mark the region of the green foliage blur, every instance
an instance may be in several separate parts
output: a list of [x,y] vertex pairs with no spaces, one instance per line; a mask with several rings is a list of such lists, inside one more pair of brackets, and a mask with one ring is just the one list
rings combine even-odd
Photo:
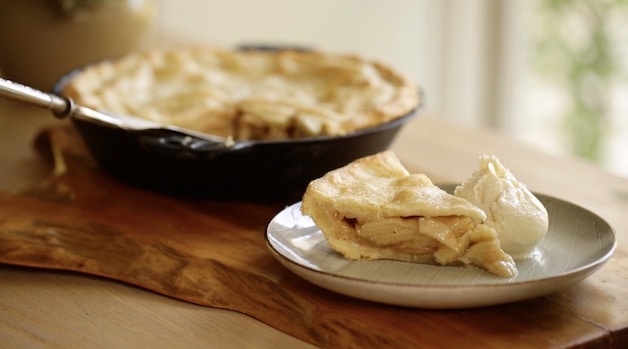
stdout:
[[616,49],[618,22],[628,26],[628,0],[539,0],[538,21],[536,37],[535,66],[541,77],[561,88],[565,95],[568,107],[563,116],[564,127],[571,152],[576,156],[600,162],[604,151],[604,143],[609,133],[611,125],[609,118],[612,94],[611,90],[616,83],[627,80],[620,56]]

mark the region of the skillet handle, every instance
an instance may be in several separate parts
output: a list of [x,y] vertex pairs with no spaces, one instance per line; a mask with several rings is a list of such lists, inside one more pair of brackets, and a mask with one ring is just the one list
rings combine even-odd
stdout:
[[309,52],[315,50],[312,48],[307,46],[295,45],[285,45],[277,44],[279,45],[267,44],[242,43],[244,44],[237,45],[236,49],[240,51],[288,51]]

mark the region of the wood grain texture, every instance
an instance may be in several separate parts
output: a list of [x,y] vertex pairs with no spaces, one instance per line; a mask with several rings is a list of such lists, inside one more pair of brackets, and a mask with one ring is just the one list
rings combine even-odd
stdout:
[[583,318],[548,298],[480,309],[441,311],[403,308],[364,302],[332,293],[305,282],[282,268],[267,249],[264,238],[266,224],[285,204],[257,204],[234,202],[191,201],[164,196],[126,186],[102,174],[92,160],[72,128],[61,126],[48,129],[38,137],[38,148],[42,154],[53,154],[55,172],[41,187],[22,193],[0,192],[0,262],[22,266],[73,271],[118,280],[176,299],[199,305],[231,310],[246,314],[292,336],[321,347],[338,348],[373,347],[420,348],[449,347],[524,348],[584,346],[591,347],[607,347],[617,344],[607,328]]

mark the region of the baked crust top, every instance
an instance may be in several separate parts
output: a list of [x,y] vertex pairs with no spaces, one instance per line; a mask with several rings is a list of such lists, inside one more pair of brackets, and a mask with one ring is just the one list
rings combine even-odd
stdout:
[[66,84],[63,93],[81,104],[106,112],[131,115],[162,123],[172,124],[236,139],[277,139],[341,135],[387,122],[412,112],[420,103],[419,88],[406,77],[382,63],[366,60],[354,55],[329,54],[316,51],[278,50],[231,50],[209,47],[186,47],[176,49],[143,51],[88,66]]

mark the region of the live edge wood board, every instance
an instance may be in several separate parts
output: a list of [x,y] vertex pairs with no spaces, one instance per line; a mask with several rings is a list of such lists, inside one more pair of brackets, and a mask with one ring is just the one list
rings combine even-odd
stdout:
[[65,125],[43,129],[35,143],[37,150],[51,161],[51,176],[40,186],[20,193],[0,192],[0,262],[19,266],[64,270],[94,275],[134,285],[186,302],[241,312],[295,337],[318,346],[338,348],[363,347],[429,348],[434,347],[535,348],[552,346],[611,345],[608,333],[602,328],[584,320],[547,298],[478,309],[441,311],[403,308],[360,301],[329,292],[300,279],[282,267],[267,249],[264,236],[267,224],[287,203],[270,204],[189,200],[171,197],[127,186],[101,173],[72,127]]

